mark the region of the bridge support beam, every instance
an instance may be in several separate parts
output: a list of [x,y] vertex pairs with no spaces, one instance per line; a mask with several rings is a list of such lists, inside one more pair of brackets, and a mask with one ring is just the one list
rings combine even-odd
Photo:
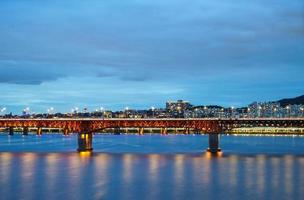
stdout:
[[63,130],[63,134],[64,136],[68,136],[69,134],[69,130],[67,128]]
[[167,129],[168,128],[161,128],[161,135],[167,135],[168,134]]
[[39,136],[43,135],[42,134],[42,129],[43,128],[39,127],[38,126],[36,134]]
[[221,150],[219,146],[220,138],[220,134],[216,133],[209,133],[209,146],[207,150],[208,152],[215,153],[220,152]]
[[140,135],[144,135],[144,128],[139,128],[138,131],[139,136]]
[[78,136],[78,147],[77,151],[80,152],[84,152],[91,151],[93,150],[92,145],[92,134],[90,133],[79,133]]
[[9,127],[9,135],[14,135],[14,128],[13,127]]
[[29,129],[28,127],[23,127],[23,134],[21,135],[28,135]]

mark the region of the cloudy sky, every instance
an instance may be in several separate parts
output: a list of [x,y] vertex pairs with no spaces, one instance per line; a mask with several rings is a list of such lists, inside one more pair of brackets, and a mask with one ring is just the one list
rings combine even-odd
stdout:
[[72,107],[87,107],[91,110],[101,106],[108,109],[119,110],[127,106],[131,108],[148,108],[152,106],[163,106],[166,100],[186,99],[195,104],[218,104],[226,106],[241,106],[256,101],[276,100],[285,97],[291,97],[304,94],[304,0],[258,0],[252,1],[234,0],[208,1],[196,0],[155,0],[151,1],[127,0],[123,1],[113,0],[92,0],[88,1],[78,0],[63,1],[59,0],[0,0],[0,107],[6,106],[9,111],[20,113],[23,108],[29,106],[32,111],[41,112],[52,106],[58,111],[70,111]]

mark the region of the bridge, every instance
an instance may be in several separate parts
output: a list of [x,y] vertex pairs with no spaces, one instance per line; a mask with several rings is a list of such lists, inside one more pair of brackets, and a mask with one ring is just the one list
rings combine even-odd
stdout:
[[138,119],[134,118],[108,118],[102,119],[98,118],[75,118],[29,119],[12,119],[0,119],[0,127],[9,129],[9,135],[14,135],[14,128],[23,128],[23,135],[27,135],[29,131],[29,128],[36,128],[38,136],[42,134],[42,128],[57,128],[63,130],[64,135],[68,135],[71,133],[78,133],[78,151],[80,152],[93,150],[92,143],[93,133],[100,131],[104,129],[113,128],[118,130],[121,128],[138,128],[138,134],[142,135],[145,128],[160,128],[160,133],[166,135],[168,128],[183,128],[187,134],[190,129],[209,135],[209,146],[207,150],[214,153],[221,151],[219,144],[220,143],[219,136],[226,131],[236,128],[249,127],[282,127],[286,128],[290,127],[297,128],[304,128],[304,118],[242,118],[230,119],[208,118],[191,118],[187,119],[181,118],[160,118],[162,119],[154,118],[142,118]]

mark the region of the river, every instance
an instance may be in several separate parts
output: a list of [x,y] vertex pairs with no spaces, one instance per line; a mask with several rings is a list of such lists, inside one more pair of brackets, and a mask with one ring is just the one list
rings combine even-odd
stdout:
[[0,199],[131,199],[145,199],[149,200],[162,199],[298,199],[304,198],[304,137],[294,136],[221,136],[221,147],[223,152],[215,156],[205,152],[207,146],[208,136],[200,135],[147,135],[143,136],[131,135],[94,135],[93,141],[94,153],[77,153],[77,135],[65,136],[54,134],[38,136],[33,135],[25,136],[20,135],[8,136],[2,133],[0,137]]

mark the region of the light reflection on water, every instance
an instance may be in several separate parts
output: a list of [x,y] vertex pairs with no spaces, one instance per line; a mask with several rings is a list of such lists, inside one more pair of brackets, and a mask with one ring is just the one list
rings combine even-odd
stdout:
[[[169,145],[160,149],[158,153],[150,153],[151,147],[143,147],[147,144],[144,136],[139,139],[135,138],[117,138],[118,145],[112,144],[105,138],[99,138],[108,150],[114,147],[119,149],[115,153],[107,152],[84,153],[68,152],[41,152],[41,150],[52,147],[54,143],[43,147],[47,143],[43,137],[39,139],[33,138],[40,147],[31,152],[0,152],[0,189],[1,199],[145,199],[149,200],[160,199],[267,199],[301,199],[304,195],[304,170],[303,141],[297,141],[295,146],[293,140],[287,138],[276,143],[281,149],[283,146],[284,153],[264,153],[265,149],[274,151],[276,147],[263,146],[259,137],[248,141],[232,137],[233,144],[241,146],[235,149],[231,148],[226,144],[224,152],[215,156],[199,150],[197,145],[206,139],[185,136],[182,140],[173,137],[169,138],[164,137],[148,138],[149,145],[153,145],[153,139],[161,143],[169,139],[174,148]],[[64,139],[63,143],[58,146],[61,148],[73,148],[74,142]],[[250,153],[248,149],[258,148],[256,143],[260,144],[259,152]],[[184,149],[188,153],[177,153],[171,150]],[[188,140],[192,147],[184,147],[184,140]],[[140,146],[144,149],[144,154],[137,151]],[[289,153],[289,144],[294,148],[290,151],[299,153]],[[3,145],[0,150],[5,150],[9,146]],[[19,143],[10,138],[11,144]],[[127,153],[119,152],[126,149],[130,151]],[[242,148],[243,143],[247,143],[246,148]]]
[[94,153],[90,155],[83,155],[75,153],[0,153],[0,172],[1,176],[0,183],[1,199],[44,199],[81,199],[86,198],[101,199],[200,199],[204,197],[212,199],[222,199],[228,196],[231,199],[299,199],[304,195],[303,180],[304,158],[300,156],[242,155],[225,155],[211,158],[206,153],[198,154],[126,154]]

